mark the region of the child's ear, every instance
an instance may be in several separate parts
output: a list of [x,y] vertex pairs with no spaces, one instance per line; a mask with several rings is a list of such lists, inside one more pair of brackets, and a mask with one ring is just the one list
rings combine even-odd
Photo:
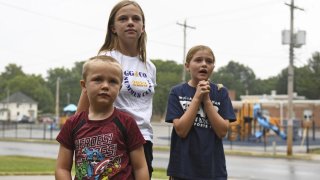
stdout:
[[84,80],[80,80],[80,85],[82,89],[82,90],[86,90],[86,85]]
[[189,72],[189,63],[185,63],[184,65],[187,72],[188,70]]
[[143,25],[142,29],[142,33],[146,32],[145,31],[145,25]]
[[115,34],[116,34],[116,30],[112,24],[110,27],[111,32]]

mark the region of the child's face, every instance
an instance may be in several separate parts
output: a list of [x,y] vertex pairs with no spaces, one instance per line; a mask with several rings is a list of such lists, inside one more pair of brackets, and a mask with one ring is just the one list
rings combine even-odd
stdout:
[[195,53],[190,61],[190,62],[185,64],[186,69],[190,72],[192,82],[193,81],[198,82],[202,80],[208,80],[212,73],[214,68],[214,58],[208,50],[200,50]]
[[128,5],[123,7],[116,13],[114,21],[114,24],[112,28],[112,32],[116,34],[121,42],[127,41],[131,39],[132,40],[138,40],[143,32],[144,32],[144,26],[143,21],[142,14],[139,8],[133,5]]
[[87,74],[86,80],[81,83],[83,88],[86,90],[89,99],[90,105],[91,106],[96,107],[97,105],[101,107],[101,105],[103,106],[108,105],[106,106],[112,105],[116,98],[120,90],[121,86],[121,68],[116,65],[111,63],[98,61],[91,64]]

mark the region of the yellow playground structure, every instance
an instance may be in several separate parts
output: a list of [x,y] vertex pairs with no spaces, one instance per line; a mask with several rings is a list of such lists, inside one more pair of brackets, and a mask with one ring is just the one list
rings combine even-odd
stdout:
[[245,101],[243,102],[234,103],[234,108],[236,115],[237,121],[230,123],[229,138],[230,141],[238,140],[242,141],[254,139],[259,139],[263,135],[268,135],[270,129],[278,135],[283,139],[287,138],[281,130],[281,123],[279,117],[273,117],[269,116],[268,110],[262,110],[261,106],[263,105],[258,102],[252,101]]

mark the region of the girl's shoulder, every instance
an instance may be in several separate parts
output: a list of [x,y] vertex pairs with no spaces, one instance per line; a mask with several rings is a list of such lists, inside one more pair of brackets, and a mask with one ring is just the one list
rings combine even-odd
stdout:
[[211,90],[215,93],[218,93],[222,95],[227,94],[228,94],[228,90],[227,87],[226,87],[222,84],[210,83]]
[[119,60],[122,55],[119,51],[115,50],[105,50],[101,52],[100,51],[99,55],[103,55],[110,56],[114,58],[119,61]]
[[210,82],[211,90],[213,87],[214,90],[221,91],[225,91],[228,89],[222,84],[218,84]]
[[146,64],[148,68],[152,68],[150,69],[156,70],[156,67],[152,61],[148,58],[146,60]]
[[171,87],[171,92],[181,92],[185,90],[189,90],[190,88],[190,87],[186,82],[182,82],[180,83],[175,85]]

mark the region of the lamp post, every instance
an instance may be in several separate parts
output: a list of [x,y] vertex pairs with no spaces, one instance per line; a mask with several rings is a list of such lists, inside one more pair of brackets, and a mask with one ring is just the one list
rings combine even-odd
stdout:
[[60,77],[58,77],[56,81],[56,99],[55,99],[56,101],[55,108],[56,122],[57,124],[60,123],[59,120],[59,91],[60,81]]

